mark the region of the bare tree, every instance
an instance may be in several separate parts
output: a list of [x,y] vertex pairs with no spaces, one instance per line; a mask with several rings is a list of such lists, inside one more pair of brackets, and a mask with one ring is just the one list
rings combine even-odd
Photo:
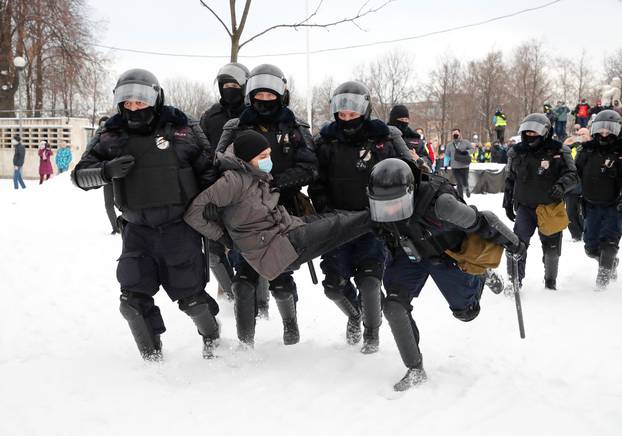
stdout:
[[576,101],[585,96],[593,84],[592,85],[593,77],[593,73],[589,66],[587,54],[585,49],[583,49],[581,55],[579,62],[574,69],[574,75],[576,86]]
[[313,87],[312,94],[312,104],[313,122],[314,130],[319,130],[322,125],[333,120],[333,115],[330,111],[330,102],[333,92],[336,87],[336,85],[332,76],[329,76],[324,78],[320,84]]
[[361,82],[365,83],[370,89],[374,109],[378,117],[384,120],[388,119],[391,108],[397,104],[409,104],[414,99],[415,91],[413,86],[415,69],[412,57],[406,52],[399,50],[394,50],[361,67],[356,75],[360,78]]
[[555,61],[555,73],[556,77],[555,84],[555,93],[557,98],[567,103],[567,104],[575,100],[577,92],[574,80],[574,70],[575,72],[573,61],[565,57],[558,57]]
[[462,67],[460,61],[451,55],[444,55],[438,62],[436,69],[430,73],[430,80],[427,86],[428,99],[435,103],[436,109],[436,118],[439,123],[438,129],[440,142],[446,142],[448,135],[447,130],[450,122],[455,121],[456,97],[460,91],[461,71]]
[[[270,26],[242,41],[242,37],[249,15],[252,0],[245,0],[241,16],[238,22],[236,7],[236,0],[229,0],[229,20],[227,20],[224,14],[219,14],[212,6],[208,5],[208,0],[199,0],[201,5],[207,9],[218,21],[226,31],[231,41],[230,54],[230,62],[237,62],[239,51],[248,44],[266,34],[274,30],[281,29],[322,28],[327,29],[345,23],[350,23],[360,28],[358,21],[362,18],[378,11],[395,0],[387,0],[375,7],[368,7],[369,0],[365,1],[354,15],[345,18],[323,23],[312,23],[311,21],[318,13],[324,1],[320,0],[313,12],[299,22],[287,24],[278,24]],[[226,25],[225,21],[229,21],[230,25]]]
[[622,78],[622,47],[611,54],[605,57],[604,66],[607,82],[616,77]]
[[194,81],[183,78],[174,78],[164,81],[163,87],[167,101],[172,105],[180,109],[185,113],[198,119],[204,111],[217,101],[213,93],[203,84],[197,81]]
[[549,99],[551,95],[546,67],[546,54],[541,42],[534,40],[530,40],[521,44],[514,52],[514,58],[511,66],[512,76],[512,85],[519,112],[517,118],[521,118],[530,113],[542,111],[542,104]]

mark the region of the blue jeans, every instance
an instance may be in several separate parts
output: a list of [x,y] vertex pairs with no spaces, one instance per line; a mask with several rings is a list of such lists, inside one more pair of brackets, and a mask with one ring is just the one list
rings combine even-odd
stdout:
[[583,237],[586,251],[594,253],[598,253],[600,249],[600,242],[610,241],[619,242],[622,230],[620,226],[622,220],[621,215],[616,209],[616,205],[610,206],[599,206],[586,202],[584,233]]
[[479,276],[472,275],[464,272],[448,260],[437,259],[433,260],[426,259],[416,263],[412,262],[401,249],[397,249],[395,256],[391,256],[386,269],[383,282],[387,294],[392,293],[402,295],[410,300],[418,297],[430,275],[448,303],[450,308],[453,312],[464,310],[470,306],[478,305],[484,284],[484,280]]
[[15,167],[13,177],[14,188],[18,190],[18,185],[21,185],[22,189],[25,189],[26,187],[21,174],[22,167]]

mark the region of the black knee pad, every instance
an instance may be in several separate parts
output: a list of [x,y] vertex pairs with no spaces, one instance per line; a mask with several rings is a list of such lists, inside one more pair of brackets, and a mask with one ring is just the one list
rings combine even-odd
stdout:
[[540,235],[542,245],[543,255],[561,256],[562,244],[562,232],[549,236]]
[[210,310],[211,314],[215,316],[219,313],[219,307],[217,302],[208,294],[204,290],[198,293],[191,296],[180,299],[178,302],[179,309],[187,313],[192,308],[202,304],[207,304]]
[[296,291],[296,285],[291,275],[287,274],[288,275],[282,275],[273,280],[269,282],[269,289],[273,296],[277,300],[283,300],[288,299],[290,295],[294,295]]
[[341,299],[344,295],[344,291],[347,284],[348,280],[335,274],[328,273],[322,283],[324,290],[325,294],[328,298],[332,300],[336,300]]
[[259,278],[259,274],[249,265],[245,262],[237,268],[234,276],[233,281],[245,281],[254,284],[256,284]]
[[404,290],[397,290],[393,289],[391,290],[386,290],[387,294],[384,300],[384,308],[390,302],[395,302],[399,304],[405,308],[409,312],[411,312],[413,308],[410,303],[410,299],[408,293]]
[[618,245],[617,241],[608,239],[604,239],[600,240],[599,245],[601,250],[614,251],[618,252]]
[[145,294],[124,290],[122,290],[120,298],[121,303],[119,309],[122,315],[128,322],[140,317],[144,318],[155,334],[163,334],[166,330],[160,310],[154,303],[153,298]]
[[587,256],[594,259],[598,260],[600,256],[600,248],[591,248],[585,247],[584,249]]
[[479,303],[474,303],[461,310],[453,311],[453,316],[458,319],[464,322],[468,322],[473,320],[479,315],[480,311],[480,307]]
[[355,281],[357,278],[368,277],[374,277],[378,279],[378,280],[382,280],[384,271],[384,264],[376,261],[364,261],[358,266],[356,268],[354,275]]

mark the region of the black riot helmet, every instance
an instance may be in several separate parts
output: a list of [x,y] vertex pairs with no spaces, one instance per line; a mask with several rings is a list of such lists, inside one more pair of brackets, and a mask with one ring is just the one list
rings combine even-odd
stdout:
[[402,160],[395,158],[390,158],[382,161],[375,165],[371,173],[368,186],[367,193],[369,199],[371,219],[375,222],[395,222],[407,219],[413,214],[414,206],[414,199],[415,177],[410,166]]
[[622,117],[615,110],[603,110],[597,114],[592,122],[591,129],[591,135],[601,146],[613,145],[621,135],[622,127]]
[[[114,99],[114,104],[122,115],[126,120],[130,129],[143,130],[148,130],[153,122],[159,114],[164,103],[164,94],[158,80],[154,74],[144,69],[132,69],[123,73],[119,78],[113,91]],[[138,101],[147,105],[147,108],[135,111],[126,110],[123,106],[124,101]]]
[[[542,144],[548,137],[551,132],[551,123],[548,117],[542,113],[533,113],[526,116],[522,121],[519,127],[518,133],[521,135],[521,141],[531,147],[536,147]],[[527,135],[528,130],[534,132],[538,135],[534,136]]]
[[[216,79],[221,97],[224,101],[224,103],[235,106],[242,104],[244,98],[246,94],[245,89],[250,73],[247,67],[242,64],[236,62],[232,62],[225,65],[218,71]],[[235,83],[241,87],[239,88],[223,88],[226,83]]]
[[[281,108],[288,105],[289,101],[289,93],[286,86],[287,81],[281,69],[271,64],[261,64],[253,69],[250,74],[246,87],[246,93],[247,101],[257,112],[260,116],[269,117],[279,112]],[[277,96],[277,100],[268,101],[255,99],[255,95],[259,92],[268,92]]]
[[330,102],[331,108],[331,112],[337,121],[338,119],[338,112],[345,110],[360,113],[365,119],[369,119],[371,115],[371,101],[370,92],[367,86],[360,82],[356,81],[348,81],[338,86],[334,91]]

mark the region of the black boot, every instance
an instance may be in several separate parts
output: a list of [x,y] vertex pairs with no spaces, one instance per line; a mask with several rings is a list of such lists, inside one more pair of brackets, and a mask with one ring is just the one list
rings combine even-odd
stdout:
[[556,290],[556,280],[558,272],[559,256],[555,255],[556,254],[545,253],[543,261],[544,261],[544,266],[545,274],[544,278],[545,282],[545,288],[551,290]]
[[341,295],[341,297],[337,299],[332,299],[336,305],[348,318],[346,330],[346,341],[348,345],[354,345],[360,342],[361,338],[361,314],[358,308],[349,300],[345,296]]
[[269,319],[269,285],[268,280],[260,276],[257,283],[256,288],[256,298],[258,314],[258,317],[264,319]]
[[384,313],[390,327],[404,365],[409,369],[405,377],[398,383],[394,387],[395,390],[405,390],[425,379],[425,373],[422,366],[422,356],[418,347],[419,337],[419,333],[416,325],[409,312],[400,301],[397,297],[393,298],[390,293],[384,305]]
[[149,361],[158,361],[162,359],[162,354],[161,350],[162,346],[159,334],[155,334],[147,321],[137,309],[129,305],[122,294],[119,308],[122,315],[127,321],[139,351],[143,359]]
[[238,339],[245,345],[252,348],[254,346],[255,326],[255,286],[249,282],[244,280],[237,280],[232,283],[232,290],[235,298],[234,305],[234,312],[236,320],[236,324]]
[[293,295],[289,294],[284,298],[275,298],[276,303],[283,322],[284,331],[283,334],[283,341],[285,345],[292,345],[298,343],[300,339],[300,336],[297,322],[296,309],[296,304]]
[[212,313],[206,299],[207,294],[202,293],[179,301],[179,308],[183,311],[190,317],[196,326],[199,333],[203,339],[203,358],[210,359],[214,357],[214,349],[218,344],[218,340],[220,336],[220,327],[216,319]]
[[361,298],[362,319],[364,328],[363,339],[363,345],[360,351],[364,354],[371,354],[377,352],[379,347],[379,329],[382,320],[381,305],[381,299],[380,280],[375,277],[369,276],[363,276],[363,277],[355,279]]

